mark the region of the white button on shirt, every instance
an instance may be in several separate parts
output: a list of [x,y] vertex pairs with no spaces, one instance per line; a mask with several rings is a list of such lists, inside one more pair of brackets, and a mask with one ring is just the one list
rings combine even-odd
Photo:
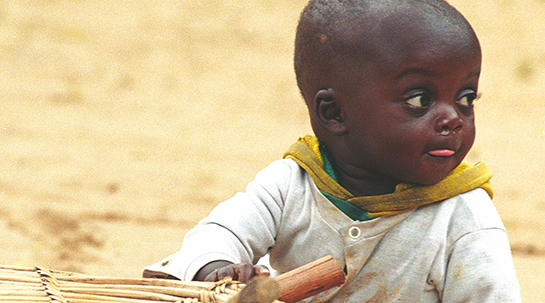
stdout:
[[353,239],[359,239],[361,235],[361,229],[359,227],[353,226],[348,230],[348,235]]

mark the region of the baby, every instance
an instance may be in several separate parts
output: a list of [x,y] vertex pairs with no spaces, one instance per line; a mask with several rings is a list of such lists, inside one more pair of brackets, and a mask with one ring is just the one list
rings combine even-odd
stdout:
[[483,162],[473,166],[463,161],[475,139],[474,107],[481,68],[481,48],[473,29],[458,11],[442,0],[316,0],[309,3],[301,14],[295,41],[295,67],[298,85],[308,108],[314,136],[304,136],[288,149],[284,157],[260,172],[243,192],[220,204],[186,235],[180,251],[145,270],[144,276],[214,281],[229,276],[244,282],[256,275],[269,275],[268,268],[255,264],[268,253],[271,267],[280,272],[285,272],[327,255],[332,255],[345,270],[347,277],[345,285],[314,296],[313,302],[519,302],[520,294],[505,229],[492,203],[491,174]]

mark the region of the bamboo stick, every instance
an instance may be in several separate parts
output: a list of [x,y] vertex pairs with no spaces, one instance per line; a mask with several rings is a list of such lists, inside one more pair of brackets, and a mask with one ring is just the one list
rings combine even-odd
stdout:
[[0,302],[22,302],[20,303],[29,302],[51,302],[51,298],[47,297],[17,297],[16,299],[9,297],[0,297]]
[[176,301],[181,298],[177,296],[141,291],[134,290],[112,289],[85,289],[87,290],[80,289],[80,292],[67,290],[65,296],[69,296],[70,293],[79,293],[93,295],[98,295],[116,297],[125,298],[129,298],[160,301]]
[[79,283],[74,285],[69,285],[65,284],[59,286],[59,289],[64,292],[76,292],[91,293],[96,290],[110,290],[137,291],[157,293],[162,294],[175,296],[180,297],[199,297],[202,290],[185,289],[181,288],[167,287],[152,286],[132,285],[115,285],[107,284],[103,285],[93,284],[85,284]]
[[[182,300],[186,297],[191,297],[189,301],[196,301],[202,297],[208,300],[218,299],[223,302],[227,301],[227,297],[219,295],[220,291],[216,290],[217,294],[212,292],[219,284],[208,282],[188,282],[148,279],[138,279],[95,277],[56,271],[51,271],[35,268],[12,266],[1,266],[0,271],[0,295],[2,302],[11,301],[36,301],[42,302],[47,301],[56,296],[62,301],[67,298],[84,302],[91,300],[106,302],[174,302]],[[105,282],[114,283],[104,285]]]
[[76,282],[94,284],[108,284],[145,285],[162,286],[181,287],[185,287],[195,289],[207,288],[208,289],[213,289],[217,284],[213,282],[206,282],[190,281],[190,282],[175,280],[160,279],[132,278],[117,278],[93,276],[56,276],[57,280],[60,282],[64,281],[69,282]]
[[35,267],[22,266],[12,265],[1,265],[0,268],[0,270],[12,271],[23,272],[34,272],[35,274]]
[[[332,257],[326,257],[273,279],[269,278],[263,283],[265,290],[231,281],[211,282],[185,282],[173,280],[151,279],[116,278],[94,276],[58,271],[52,271],[35,267],[0,266],[0,302],[49,302],[54,301],[76,303],[147,303],[170,302],[183,303],[236,302],[240,303],[253,302],[251,297],[257,298],[259,302],[280,302],[274,299],[278,296],[270,284],[277,284],[280,292],[279,299],[289,303],[298,301],[340,284],[344,283],[344,274],[336,262]],[[262,300],[258,299],[263,295],[268,298]],[[232,298],[236,296],[238,301]],[[271,293],[268,288],[273,289]]]
[[27,283],[13,282],[3,283],[1,280],[0,283],[0,290],[3,289],[39,289],[43,286],[41,284],[35,283]]
[[175,302],[180,299],[164,301],[166,300],[152,300],[133,298],[125,298],[119,297],[105,296],[92,294],[70,293],[66,293],[65,298],[70,302],[91,302],[108,303],[112,302],[113,303],[147,303],[170,302]]
[[22,296],[26,294],[31,294],[35,295],[40,294],[43,296],[47,295],[44,291],[43,289],[38,289],[36,288],[32,289],[28,289],[18,288],[16,289],[0,289],[0,298],[7,296]]
[[0,275],[0,280],[8,282],[16,282],[35,283],[41,283],[41,281],[40,277],[36,276],[37,277],[23,276],[16,276],[10,275],[12,276],[4,275]]

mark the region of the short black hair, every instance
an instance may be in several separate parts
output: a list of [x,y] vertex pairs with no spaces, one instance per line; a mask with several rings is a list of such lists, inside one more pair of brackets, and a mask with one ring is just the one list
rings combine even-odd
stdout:
[[429,12],[435,17],[443,19],[450,24],[456,25],[473,30],[465,18],[453,7],[444,0],[311,0],[301,13],[296,33],[295,42],[294,65],[297,83],[305,101],[309,102],[313,97],[316,90],[324,87],[319,88],[330,74],[337,63],[348,60],[352,52],[362,52],[361,47],[354,48],[350,41],[350,35],[356,34],[354,29],[361,33],[369,29],[363,28],[361,20],[367,16],[371,8],[378,5],[385,7],[394,7],[404,5],[416,5]]

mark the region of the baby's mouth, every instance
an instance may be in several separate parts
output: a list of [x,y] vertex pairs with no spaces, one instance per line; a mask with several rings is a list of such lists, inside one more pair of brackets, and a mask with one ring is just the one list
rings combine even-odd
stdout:
[[455,154],[455,151],[450,149],[439,149],[437,150],[432,150],[427,152],[429,155],[437,157],[449,157]]

